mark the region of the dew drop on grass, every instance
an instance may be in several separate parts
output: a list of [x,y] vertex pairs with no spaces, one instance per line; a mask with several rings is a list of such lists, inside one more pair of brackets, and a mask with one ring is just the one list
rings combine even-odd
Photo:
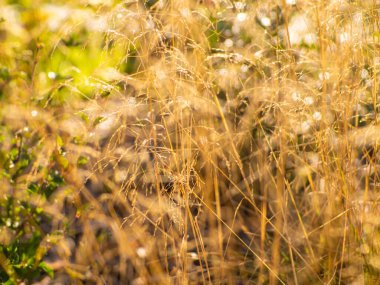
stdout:
[[260,50],[254,53],[254,57],[257,59],[259,59],[263,57],[263,52],[264,54],[263,50]]
[[34,110],[32,112],[31,110],[31,115],[32,117],[36,117],[38,115],[38,111]]
[[241,72],[245,73],[249,70],[249,66],[245,64],[243,64],[240,69],[241,71]]
[[224,45],[228,48],[233,47],[234,43],[231,39],[226,39],[224,43]]
[[301,100],[301,97],[299,93],[297,92],[293,92],[291,96],[293,101],[298,102]]
[[322,117],[321,113],[317,111],[318,112],[314,112],[313,116],[312,116],[315,121],[319,121],[323,118]]
[[198,260],[198,254],[195,252],[190,252],[189,254],[192,260]]
[[236,17],[236,20],[239,22],[244,22],[247,18],[247,13],[238,13]]
[[147,255],[146,249],[142,247],[138,247],[140,248],[137,248],[136,252],[139,257],[141,258],[145,258]]
[[301,125],[301,132],[304,134],[308,132],[310,130],[311,126],[309,121],[304,121]]
[[10,218],[7,218],[6,221],[6,226],[9,227],[12,225],[12,222]]
[[361,80],[362,79],[368,79],[366,78],[370,75],[369,74],[368,70],[364,69],[362,69],[360,73]]
[[310,96],[306,96],[308,97],[305,97],[304,102],[305,105],[309,106],[313,104],[314,103],[314,99]]
[[262,17],[261,19],[260,17],[260,22],[264,27],[268,27],[271,26],[271,19],[268,17]]
[[53,80],[56,79],[56,73],[51,71],[49,72],[48,73],[48,78]]

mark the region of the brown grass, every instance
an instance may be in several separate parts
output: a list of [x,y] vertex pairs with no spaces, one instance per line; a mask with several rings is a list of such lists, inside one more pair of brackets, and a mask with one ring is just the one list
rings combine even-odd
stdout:
[[[33,165],[12,185],[4,180],[0,187],[2,193],[22,196],[23,187],[41,178],[40,167],[53,168],[50,157],[57,157],[62,139],[67,161],[58,159],[66,184],[55,191],[49,199],[36,198],[32,201],[52,217],[51,227],[42,246],[48,248],[45,260],[56,270],[53,284],[377,284],[380,270],[378,145],[380,133],[378,124],[379,6],[376,1],[297,1],[297,5],[289,5],[287,1],[250,1],[246,3],[229,1],[169,1],[160,1],[148,10],[137,0],[118,4],[93,6],[91,15],[105,21],[107,27],[92,31],[86,19],[74,14],[67,17],[50,42],[33,55],[30,80],[16,82],[5,87],[9,95],[0,111],[1,123],[14,131],[28,126],[31,137],[39,137],[32,148],[36,155]],[[62,41],[74,33],[82,33],[84,38],[80,48],[98,64],[92,69],[78,66],[78,72],[64,63],[71,55]],[[46,68],[56,52],[63,54],[60,73],[79,74],[52,84],[46,80]],[[26,29],[32,39],[40,37],[47,20]],[[15,56],[11,51],[2,50],[3,64]],[[76,163],[80,156],[88,157],[89,163],[80,167]],[[72,2],[64,5],[85,9],[83,5]],[[219,40],[213,41],[215,28],[220,31]],[[100,57],[93,51],[101,46]]]

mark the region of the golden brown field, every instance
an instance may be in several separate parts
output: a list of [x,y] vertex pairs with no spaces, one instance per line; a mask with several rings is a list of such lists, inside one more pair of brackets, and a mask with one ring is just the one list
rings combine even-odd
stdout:
[[104,0],[49,1],[45,0],[0,0],[0,282],[6,284],[380,284],[380,127],[379,123],[380,39],[380,2],[376,0]]

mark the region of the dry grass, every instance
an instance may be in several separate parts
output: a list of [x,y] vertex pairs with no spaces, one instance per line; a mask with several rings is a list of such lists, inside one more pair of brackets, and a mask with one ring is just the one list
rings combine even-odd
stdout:
[[[53,284],[377,284],[380,277],[379,162],[378,148],[380,137],[378,117],[380,50],[379,3],[375,1],[318,0],[278,1],[166,1],[157,1],[150,9],[138,1],[92,4],[69,2],[53,6],[37,1],[25,10],[0,2],[4,40],[0,45],[0,63],[11,71],[12,79],[0,82],[2,93],[0,116],[4,138],[0,146],[5,153],[18,143],[11,138],[16,131],[34,154],[31,164],[10,180],[1,176],[0,193],[42,208],[49,218],[40,247],[41,256],[55,271]],[[40,183],[51,168],[60,172],[65,182],[47,198],[38,194],[24,194],[30,182]],[[1,242],[7,244],[17,231],[2,225],[0,231],[7,233]],[[11,11],[21,14],[11,20]],[[78,41],[77,45],[68,47],[69,41]],[[47,276],[40,284],[50,283]],[[8,263],[0,261],[6,271]],[[76,163],[81,158],[89,163]]]

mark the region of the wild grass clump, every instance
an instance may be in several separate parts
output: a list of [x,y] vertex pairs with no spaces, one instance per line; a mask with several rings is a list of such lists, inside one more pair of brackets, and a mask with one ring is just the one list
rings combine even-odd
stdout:
[[14,1],[0,1],[0,280],[6,284],[353,284],[377,284],[380,277],[379,162],[380,128],[378,124],[380,64],[379,4],[375,1],[322,0],[276,1],[168,0],[142,1]]

